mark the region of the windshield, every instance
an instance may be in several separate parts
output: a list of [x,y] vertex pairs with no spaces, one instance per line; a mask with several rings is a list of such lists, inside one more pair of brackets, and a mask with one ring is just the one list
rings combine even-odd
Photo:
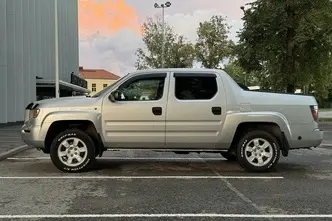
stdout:
[[127,74],[123,76],[116,81],[105,88],[92,96],[94,98],[99,97],[109,90],[112,86],[116,84],[121,80],[129,74]]

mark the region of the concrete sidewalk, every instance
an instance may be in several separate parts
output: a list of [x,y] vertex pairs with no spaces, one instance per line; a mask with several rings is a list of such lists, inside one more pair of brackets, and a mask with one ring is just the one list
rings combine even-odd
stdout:
[[17,125],[13,126],[8,126],[0,127],[0,160],[1,160],[7,157],[15,154],[28,148],[25,144],[21,141],[20,132],[21,125]]
[[319,114],[318,115],[320,120],[328,119],[332,119],[332,111],[319,111]]

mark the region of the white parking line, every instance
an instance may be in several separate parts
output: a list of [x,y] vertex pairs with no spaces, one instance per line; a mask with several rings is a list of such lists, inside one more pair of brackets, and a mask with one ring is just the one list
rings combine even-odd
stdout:
[[284,177],[280,176],[35,176],[17,177],[11,176],[7,176],[9,177],[0,177],[0,180],[6,180],[4,179],[11,180],[22,180],[33,179],[31,180],[40,179],[284,179]]
[[[200,158],[175,158],[177,157],[169,158],[165,157],[165,158],[144,157],[102,157],[98,159],[115,160],[188,160],[197,161],[201,161]],[[50,160],[50,157],[10,157],[6,159],[9,160]],[[220,157],[221,158],[215,157],[217,158],[202,158],[205,160],[225,160],[224,158]]]
[[332,146],[332,144],[326,143],[322,143],[321,146]]
[[198,214],[192,214],[188,213],[186,214],[83,214],[51,215],[11,215],[0,215],[0,219],[27,219],[50,218],[57,218],[55,219],[64,218],[151,218],[186,217],[205,217],[214,218],[218,217],[227,218],[279,218],[283,219],[288,218],[332,218],[332,214],[296,214],[292,215],[282,214],[220,214],[214,213],[206,214],[202,213]]
[[50,157],[10,157],[8,158],[6,159],[8,160],[50,160]]

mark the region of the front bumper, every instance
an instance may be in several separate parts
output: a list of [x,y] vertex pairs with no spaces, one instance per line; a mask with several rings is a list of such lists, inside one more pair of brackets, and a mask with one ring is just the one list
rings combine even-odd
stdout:
[[44,140],[40,138],[40,135],[41,127],[39,126],[24,124],[21,129],[21,138],[26,145],[27,143],[27,145],[39,148],[43,148],[44,146]]

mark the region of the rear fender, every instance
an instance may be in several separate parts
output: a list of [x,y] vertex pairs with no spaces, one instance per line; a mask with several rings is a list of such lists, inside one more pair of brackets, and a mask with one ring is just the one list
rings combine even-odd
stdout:
[[275,112],[243,112],[239,113],[228,113],[226,117],[225,121],[223,125],[221,138],[220,141],[231,144],[235,134],[238,126],[242,123],[273,123],[277,124],[280,128],[281,132],[283,132],[284,135],[286,140],[290,141],[292,136],[289,123],[285,116],[279,113]]

